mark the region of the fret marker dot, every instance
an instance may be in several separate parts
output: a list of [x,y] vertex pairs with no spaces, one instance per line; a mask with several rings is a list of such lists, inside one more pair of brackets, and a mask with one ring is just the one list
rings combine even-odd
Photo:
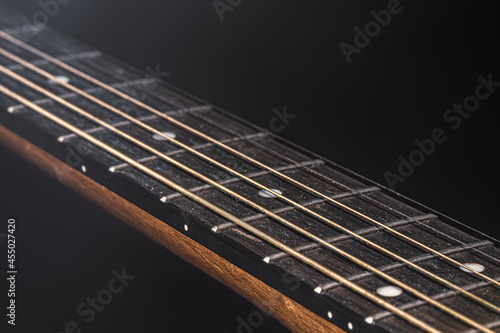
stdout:
[[[276,196],[275,194],[266,190],[261,190],[257,193],[262,197],[267,198],[275,198]],[[282,195],[282,191],[281,191],[277,189],[270,189],[274,192],[280,195]]]
[[7,111],[10,113],[12,113],[17,109],[13,106],[11,106],[7,108]]
[[483,265],[475,263],[465,263],[464,265],[470,268],[471,270],[465,268],[460,266],[460,270],[461,270],[467,273],[472,273],[471,269],[472,270],[478,272],[482,272],[486,269],[485,268]]
[[395,286],[384,286],[377,289],[377,293],[382,296],[387,297],[395,297],[399,296],[403,293],[402,289],[399,288]]
[[82,172],[85,173],[86,173],[87,170],[85,165],[82,165],[81,168]]
[[333,318],[333,316],[332,312],[328,312],[328,318],[331,319]]
[[183,230],[188,231],[188,227],[185,223],[184,228],[185,229]]
[[[164,137],[158,134],[155,134],[152,136],[154,140],[160,141],[164,141],[168,140]],[[177,138],[176,137],[176,134],[172,132],[166,131],[165,132],[161,132],[165,135],[173,139]]]
[[370,317],[365,318],[365,322],[367,322],[369,324],[373,324],[374,320],[373,317],[369,316]]
[[49,84],[55,85],[61,83],[59,81],[63,82],[64,83],[69,83],[70,81],[69,77],[65,76],[54,76],[58,81],[56,81],[51,79],[48,80]]
[[348,328],[349,330],[353,330],[353,324],[350,322],[348,322]]

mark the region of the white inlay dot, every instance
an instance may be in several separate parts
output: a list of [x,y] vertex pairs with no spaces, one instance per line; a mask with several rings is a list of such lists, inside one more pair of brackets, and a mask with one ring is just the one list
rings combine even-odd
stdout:
[[382,296],[387,297],[395,297],[399,296],[403,293],[402,289],[399,288],[395,286],[387,285],[389,286],[384,286],[377,289],[377,293]]
[[[166,141],[167,139],[165,137],[158,134],[155,134],[152,136],[154,140],[161,141]],[[173,139],[177,138],[176,137],[176,134],[172,132],[166,131],[161,133],[165,134],[164,135],[169,137]]]
[[257,193],[262,197],[267,198],[274,198],[276,197],[275,193],[281,195],[282,195],[282,191],[281,191],[277,189],[271,189],[272,191],[272,192],[266,191],[268,190],[261,190]]
[[365,318],[365,322],[367,322],[369,324],[373,324],[374,320],[373,317],[369,316],[370,317]]
[[333,316],[332,312],[328,312],[328,318],[332,319],[333,317]]
[[188,227],[185,223],[184,228],[185,229],[183,230],[188,231]]
[[353,330],[353,324],[350,322],[348,322],[348,328],[349,330]]
[[[51,79],[50,78],[48,82],[53,85],[58,84],[61,82],[66,83],[68,83],[70,82],[70,78],[66,76],[55,76],[55,77],[58,81],[56,81]],[[58,82],[59,80],[60,82]]]
[[85,165],[82,165],[81,168],[82,172],[86,173],[87,170]]
[[486,269],[485,268],[483,265],[475,263],[465,263],[464,265],[470,268],[471,270],[465,268],[461,266],[460,265],[460,270],[461,270],[467,273],[472,273],[471,269],[472,270],[478,272],[482,272]]

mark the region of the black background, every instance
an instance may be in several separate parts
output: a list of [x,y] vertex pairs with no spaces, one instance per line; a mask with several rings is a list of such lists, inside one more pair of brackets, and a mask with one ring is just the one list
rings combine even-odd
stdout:
[[[268,127],[275,108],[298,115],[279,135],[385,185],[384,172],[397,170],[399,155],[408,156],[416,147],[413,140],[428,138],[433,129],[442,127],[449,137],[405,182],[396,185],[397,191],[498,238],[497,188],[500,183],[497,166],[499,91],[493,94],[454,132],[442,119],[444,111],[474,93],[478,76],[492,74],[495,81],[500,81],[497,14],[492,1],[402,1],[403,10],[348,64],[338,46],[342,41],[353,44],[355,26],[363,27],[371,18],[370,11],[386,9],[388,1],[243,1],[220,20],[211,1],[167,1],[71,0],[50,20],[49,25],[141,69],[158,66],[169,74],[167,81],[263,127]],[[256,308],[237,295],[58,183],[6,150],[1,149],[0,198],[3,219],[13,215],[18,221],[19,304],[18,329],[22,332],[62,332],[67,321],[83,322],[74,312],[77,305],[106,286],[112,270],[124,268],[137,278],[91,323],[81,325],[83,332],[195,332],[237,332],[237,317],[247,318]],[[4,4],[23,11],[29,19],[42,8],[36,1],[0,0]],[[272,319],[266,319],[263,325],[255,328],[255,332],[287,332]]]

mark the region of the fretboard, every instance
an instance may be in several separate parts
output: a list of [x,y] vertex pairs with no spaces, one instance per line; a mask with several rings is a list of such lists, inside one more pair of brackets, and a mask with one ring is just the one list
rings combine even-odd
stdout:
[[[337,165],[299,148],[269,132],[252,125],[203,101],[161,82],[161,77],[140,71],[51,29],[22,26],[16,16],[2,9],[0,13],[0,87],[0,124],[38,146],[61,161],[126,199],[345,331],[364,332],[420,332],[432,328],[439,332],[478,332],[486,328],[500,332],[500,315],[491,305],[499,306],[500,253],[496,241],[392,192]],[[93,137],[99,144],[45,116],[41,110]],[[105,126],[74,110],[82,110],[111,127]],[[124,117],[112,110],[119,110],[130,118]],[[84,73],[95,80],[89,80],[78,73]],[[177,184],[183,191],[171,186],[170,182]],[[111,152],[118,151],[130,160]],[[56,81],[42,73],[56,76]]]

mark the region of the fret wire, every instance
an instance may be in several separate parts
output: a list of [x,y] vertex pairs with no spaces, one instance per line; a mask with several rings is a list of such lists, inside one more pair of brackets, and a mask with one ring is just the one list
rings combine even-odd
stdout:
[[[405,219],[393,221],[387,223],[392,227],[400,227],[404,226],[424,220],[426,220],[437,217],[432,214],[425,214],[423,215],[416,216],[410,219]],[[337,236],[333,236],[327,239],[326,239],[329,243],[333,243],[342,242],[354,238],[350,235],[341,234]],[[375,226],[368,227],[356,230],[359,235],[365,235],[375,233],[381,230]],[[307,250],[307,251],[318,248],[319,244],[313,242],[305,245],[302,245],[295,249],[301,252]],[[278,252],[269,256],[270,260],[272,261],[284,258],[288,255],[283,252]],[[397,265],[404,266],[404,263],[397,263]],[[358,195],[365,192],[365,191],[359,193],[355,193],[355,195]],[[245,221],[249,220],[244,218],[243,220]],[[348,191],[343,193],[349,193]]]
[[[117,134],[140,147],[151,152],[177,167],[195,176],[205,182],[217,188],[222,192],[230,195],[253,208],[271,217],[291,229],[319,243],[340,255],[374,273],[394,284],[406,290],[445,312],[469,325],[485,332],[491,333],[493,332],[466,316],[434,300],[422,292],[378,269],[365,262],[353,255],[329,243],[323,239],[294,224],[278,215],[243,196],[233,191],[210,178],[196,171],[168,156],[130,135],[114,127],[110,124],[90,114],[82,109],[37,85],[25,78],[9,70],[0,65],[0,71],[9,76],[21,82],[31,88],[51,98],[81,115]],[[500,309],[488,302],[471,293],[469,297],[483,305],[492,309],[500,313]],[[348,232],[360,238],[364,238],[349,230],[343,227]],[[269,264],[268,256],[263,260]],[[462,288],[461,293],[468,294]],[[374,243],[378,247],[382,249],[384,248]],[[271,189],[265,188],[266,190],[271,191]]]
[[[468,247],[467,243],[445,233],[435,228],[428,224],[424,223],[418,222],[418,225],[425,229],[429,230],[436,233],[440,235],[449,241],[465,247]],[[375,198],[364,195],[359,196],[370,201],[376,203],[397,213],[403,217],[407,218],[411,218],[411,216],[405,213],[393,208],[386,204],[381,202]],[[472,248],[470,249],[466,249],[472,251],[470,252],[484,257],[485,259],[489,259],[494,261],[500,264],[500,259],[493,256],[477,248]]]
[[[491,283],[487,281],[481,281],[469,284],[464,286],[464,289],[471,291],[491,286]],[[432,298],[438,300],[442,300],[450,298],[455,296],[459,296],[459,292],[448,290],[450,291],[441,292],[433,295]],[[426,305],[425,301],[417,300],[400,306],[401,309],[406,311],[414,309]],[[376,314],[370,316],[377,321],[383,319],[392,315],[392,312],[380,312]],[[500,280],[499,276],[496,280]]]
[[[134,80],[122,83],[112,84],[113,88],[124,88],[132,85],[147,84],[153,82],[155,82],[154,79],[141,79],[139,80]],[[97,87],[95,88],[85,89],[84,91],[89,94],[97,93],[103,91],[103,87]],[[44,98],[42,99],[34,100],[33,103],[40,105],[52,102],[52,100],[48,98]],[[71,93],[67,93],[59,95],[59,97],[67,99],[79,96],[79,94],[73,92]],[[21,109],[25,108],[25,106],[21,104],[17,105],[13,105],[9,108],[12,112],[16,112]],[[9,66],[5,68],[10,69]],[[74,135],[73,133],[69,135]]]
[[38,32],[45,28],[45,26],[41,25],[35,25],[29,24],[31,25],[26,25],[15,27],[0,29],[0,33],[1,32],[11,35],[12,34],[16,34],[34,32]]
[[[435,232],[447,239],[450,240],[450,239],[455,242],[461,245],[466,247],[467,245],[468,244],[447,234],[429,225],[425,224],[419,224],[424,228],[426,228]],[[479,249],[471,249],[473,253],[474,252],[485,257],[485,259],[489,259],[495,261],[499,264],[500,264],[500,259],[493,256]]]
[[[174,115],[181,114],[187,112],[194,112],[210,110],[212,108],[208,106],[199,106],[195,107],[190,107],[182,109],[177,109],[169,111],[163,111],[169,115]],[[143,122],[158,119],[158,116],[154,114],[149,114],[148,115],[135,118]],[[71,134],[63,135],[58,138],[58,141],[65,142],[69,139],[71,139],[78,136],[72,133]],[[112,125],[116,128],[132,124],[127,120],[114,123]],[[93,133],[102,131],[105,129],[102,127],[95,127],[84,130],[88,133]],[[123,163],[115,167],[122,168],[126,163]],[[61,96],[59,97],[66,98]]]
[[[1,85],[0,86],[0,92],[13,99],[27,106],[55,123],[76,134],[98,147],[132,165],[141,171],[163,183],[223,217],[230,220],[239,225],[244,229],[273,245],[289,253],[296,258],[344,285],[375,303],[385,308],[411,323],[427,332],[434,333],[443,333],[440,331],[430,326],[426,323],[391,304],[372,293],[322,265],[310,258],[296,251],[262,231],[239,219],[233,215],[214,204],[191,192],[174,182],[142,164],[137,162],[132,158],[99,140],[89,134],[54,115],[45,109],[33,103],[21,96]],[[482,331],[490,333],[495,333],[487,329],[485,330],[478,328]],[[477,328],[477,324],[472,326]]]
[[[267,132],[261,132],[225,139],[220,141],[227,143],[232,143],[242,141],[250,140],[255,138],[259,138],[267,135]],[[214,145],[211,143],[203,143],[192,146],[194,147],[192,148],[197,150],[211,147]],[[141,158],[136,161],[143,162],[148,162],[159,158],[153,154],[152,156]],[[125,162],[120,164],[114,165],[109,169],[116,171],[124,168],[128,166]],[[171,156],[183,153],[186,151],[182,149],[178,149],[167,153],[167,155]],[[145,119],[136,118],[143,121]],[[318,164],[316,162],[309,164]],[[119,126],[113,125],[115,128]],[[88,134],[91,131],[87,131]],[[153,116],[148,116],[151,117]]]
[[[405,263],[390,263],[379,267],[380,270],[385,271],[393,271],[405,267]],[[416,263],[420,262],[429,261],[437,258],[432,254],[425,254],[423,255],[418,255],[409,259],[411,261]],[[373,276],[373,273],[367,272],[365,271],[348,277],[348,279],[352,281],[356,281],[362,279]],[[318,286],[315,290],[320,293],[339,286],[337,282],[327,283]],[[443,249],[442,252],[448,255],[454,254],[466,251],[467,249],[460,247],[453,247],[451,248]],[[487,240],[485,241],[481,241],[469,244],[469,247],[474,248],[487,246],[493,244]],[[490,282],[486,281],[481,281],[485,283],[491,284]],[[452,292],[457,293],[457,290]],[[463,288],[467,291],[469,289]]]
[[[198,192],[212,188],[207,184],[199,186],[188,189],[192,192]],[[176,193],[170,194],[161,198],[162,201],[164,202],[175,199],[181,196],[181,194]],[[259,177],[270,173],[266,171],[255,171],[257,172],[252,172],[245,175],[248,177]],[[237,177],[233,177],[235,178],[230,178],[225,180],[219,181],[219,184],[224,185],[231,184],[236,182],[241,179]],[[292,170],[298,166],[294,164],[285,166],[277,167],[277,169],[286,171],[287,170]],[[318,162],[323,160],[316,160],[306,163],[309,164],[315,164]],[[172,156],[175,152],[179,152],[182,150],[178,150],[167,154],[168,156]],[[248,218],[242,218],[242,220],[248,222]],[[149,158],[144,158],[147,159]],[[110,167],[113,168],[115,167]]]
[[[487,327],[493,329],[498,329],[500,326],[500,320],[497,320],[490,322],[484,325]],[[472,329],[469,330],[460,332],[458,333],[476,333],[479,331]]]
[[[83,59],[93,59],[101,56],[103,54],[99,51],[86,51],[84,52],[80,52],[57,57],[58,60],[63,61],[73,61]],[[49,61],[45,59],[41,59],[39,60],[31,61],[32,64],[38,66],[43,66],[51,63]],[[13,64],[5,67],[9,68],[7,69],[14,70],[18,70],[24,67],[18,64]]]
[[[74,91],[82,95],[100,105],[120,115],[176,144],[196,155],[207,160],[221,168],[240,177],[255,186],[274,193],[271,189],[249,178],[214,160],[206,156],[186,145],[145,124],[100,100],[69,84],[59,80],[54,76],[10,53],[0,48],[0,53],[22,64],[26,67],[57,82],[65,87]],[[464,290],[450,281],[444,279],[396,254],[373,242],[338,224],[278,193],[275,193],[277,197],[291,204],[313,216],[331,225],[340,230],[353,236],[371,246],[403,262],[447,286],[461,292],[468,297],[485,306],[499,313],[500,313],[500,308],[486,301],[475,295]],[[114,91],[115,89],[91,77],[87,80],[98,82],[109,90]],[[432,248],[432,252],[442,257],[446,257],[451,261],[455,261]],[[400,233],[380,222],[376,223],[386,229],[390,229],[394,233]],[[325,195],[326,199],[332,202],[339,202]],[[191,129],[190,131],[199,132],[180,122],[179,123]],[[156,110],[160,116],[171,118]],[[275,173],[282,174],[274,169],[267,167]],[[221,143],[211,138],[212,142]],[[275,215],[275,219],[280,220],[279,216]],[[86,74],[80,73],[85,78]],[[364,215],[357,211],[358,215]],[[55,57],[53,61],[58,61]],[[70,68],[72,67],[62,63]],[[73,69],[79,73],[79,70]],[[416,240],[412,240],[419,244]],[[465,268],[465,265],[460,264]],[[356,211],[349,207],[351,210]]]
[[[369,202],[372,202],[381,206],[390,211],[395,213],[399,215],[403,218],[411,219],[412,216],[392,207],[385,203],[381,202],[375,198],[362,193],[359,196]],[[428,224],[417,221],[418,225],[424,228],[432,231],[439,234],[448,240],[462,246],[467,247],[467,243],[461,240],[447,234],[433,227]],[[342,183],[333,179],[306,166],[303,166],[302,169],[312,174],[332,183],[336,186],[338,186],[350,191],[355,190],[350,186]],[[471,250],[475,253],[481,255],[494,261],[500,264],[500,259],[493,256],[479,249],[474,248],[467,250]],[[278,152],[273,151],[262,145],[255,142],[251,142],[262,149],[267,151],[274,152],[277,156],[281,156],[285,160],[291,163],[295,162],[294,160],[288,157],[284,156]],[[483,234],[483,236],[489,237],[488,236]]]
[[[343,198],[355,196],[362,194],[360,193],[375,192],[380,191],[380,188],[376,187],[368,187],[362,189],[350,191],[351,192],[340,192],[332,195],[332,197],[337,198]],[[230,222],[226,222],[213,227],[212,230],[218,232],[229,229],[235,225]],[[281,214],[292,211],[296,208],[292,206],[286,206],[274,209],[271,211],[276,214]],[[261,213],[242,218],[245,222],[256,221],[264,218],[267,216],[264,214],[259,214]],[[307,207],[326,202],[327,201],[322,199],[316,198],[318,199],[313,199],[306,202],[302,202],[301,205]],[[353,237],[345,235],[347,237]]]
[[[169,137],[162,132],[134,118],[97,98],[67,83],[61,81],[51,74],[0,48],[0,54],[10,58],[22,64],[26,67],[48,78],[57,82],[63,86],[78,93],[96,103],[154,133],[198,156],[227,171],[235,175],[257,187],[272,193],[275,191],[238,172],[184,144],[179,141]],[[351,230],[323,216],[308,208],[303,206],[281,194],[277,193],[275,195],[282,200],[285,201],[318,219],[350,235],[376,249],[390,256],[427,275],[433,279],[452,289],[459,291],[469,298],[500,314],[500,308],[471,293],[470,293],[451,282],[415,264],[393,252],[373,242]],[[290,228],[296,228],[296,225],[290,224],[286,220],[266,209],[259,207],[263,213],[285,224]],[[39,87],[39,91],[50,97],[71,108],[70,104],[56,95],[49,92]],[[15,76],[17,80],[23,81],[28,85],[33,87],[34,85],[19,75],[4,68],[2,71],[11,76]],[[203,180],[210,183],[225,193],[231,192],[226,187],[222,187],[216,182],[212,182],[202,175],[198,173],[197,177],[204,177]],[[168,159],[172,163],[176,163],[171,158],[159,152],[154,152],[164,159]],[[239,198],[244,202],[255,208],[254,203],[246,201],[246,198]],[[334,250],[333,245],[326,242],[326,246]],[[434,250],[434,253],[447,257],[439,252]],[[330,197],[326,196],[329,201],[336,201]],[[308,237],[313,235],[304,230]],[[379,222],[385,228],[393,229]],[[273,168],[273,173],[281,173]],[[238,196],[234,191],[231,196]],[[165,116],[162,112],[158,114]],[[147,149],[149,147],[141,147]]]
[[[334,185],[342,188],[348,191],[356,191],[353,187],[333,179],[307,166],[301,166],[301,169],[315,176],[332,183]],[[382,206],[386,209],[399,215],[403,218],[412,219],[412,216],[392,207],[387,204],[383,203],[371,196],[366,195],[365,193],[362,193],[358,196],[368,201]],[[428,224],[417,221],[418,225],[424,228],[429,229],[439,234],[449,240],[465,247],[467,247],[467,243],[453,237],[437,229],[432,227]],[[290,163],[298,163],[291,158],[286,156],[257,142],[252,141],[251,144],[258,148],[268,152],[281,159]],[[500,264],[500,259],[497,258],[477,248],[470,249],[466,249],[477,254],[494,261]]]
[[[352,191],[355,189],[348,185],[342,183],[312,169],[306,166],[302,166],[301,168],[315,176],[330,182],[334,185],[342,188],[348,191]],[[382,206],[390,211],[395,213],[399,215],[403,218],[411,219],[412,216],[392,207],[387,204],[383,203],[371,196],[362,193],[358,196],[369,202],[372,202]],[[445,233],[433,227],[428,224],[417,221],[417,224],[422,227],[433,231],[439,234],[444,237],[448,240],[462,246],[467,247],[467,243]],[[264,146],[256,142],[250,142],[255,146],[265,150],[266,151],[274,153],[275,156],[280,157],[286,161],[292,163],[296,162],[296,161]],[[500,264],[500,259],[493,256],[479,249],[473,248],[475,249],[468,249],[475,253],[490,259]]]
[[[280,177],[306,190],[324,198],[336,206],[360,217],[383,228],[401,238],[437,255],[456,266],[467,269],[466,265],[440,253],[436,250],[408,236],[403,234],[368,216],[336,200],[332,199],[327,195],[312,188],[278,171],[276,171],[271,167],[252,158],[187,125],[176,119],[164,114],[152,107],[118,90],[55,58],[41,51],[4,32],[0,31],[0,37],[5,39],[16,45],[25,49],[81,77],[112,92],[126,100],[131,102],[164,118],[178,126],[199,136],[245,159],[262,168],[269,170]],[[499,282],[480,272],[472,271],[473,274],[491,282],[500,287],[500,282]],[[287,200],[283,195],[276,194],[281,200]],[[71,86],[58,81],[58,82],[66,87]],[[167,140],[170,138],[163,135]]]
[[[302,169],[306,171],[315,176],[328,181],[335,185],[343,188],[347,190],[353,190],[353,187],[342,183],[327,176],[313,169],[303,166]],[[381,202],[374,198],[365,194],[362,194],[359,196],[369,202],[373,202],[380,205],[384,207],[390,211],[395,213],[405,218],[411,218],[413,217],[401,211]],[[275,156],[291,163],[296,161],[257,142],[251,142],[251,144],[265,151],[269,152]],[[447,239],[457,243],[463,246],[467,244],[460,240],[446,234],[426,224],[419,223],[419,225],[423,226],[424,228],[428,228],[446,237]],[[471,249],[475,252],[487,258],[489,258],[499,263],[500,263],[500,259],[494,257],[478,249]],[[489,281],[498,286],[500,286],[500,282],[490,279],[486,279]],[[442,256],[441,257],[446,260],[446,258]],[[463,265],[459,266],[463,268]],[[483,275],[481,274],[475,274],[478,275]],[[404,239],[406,238],[400,237]]]

